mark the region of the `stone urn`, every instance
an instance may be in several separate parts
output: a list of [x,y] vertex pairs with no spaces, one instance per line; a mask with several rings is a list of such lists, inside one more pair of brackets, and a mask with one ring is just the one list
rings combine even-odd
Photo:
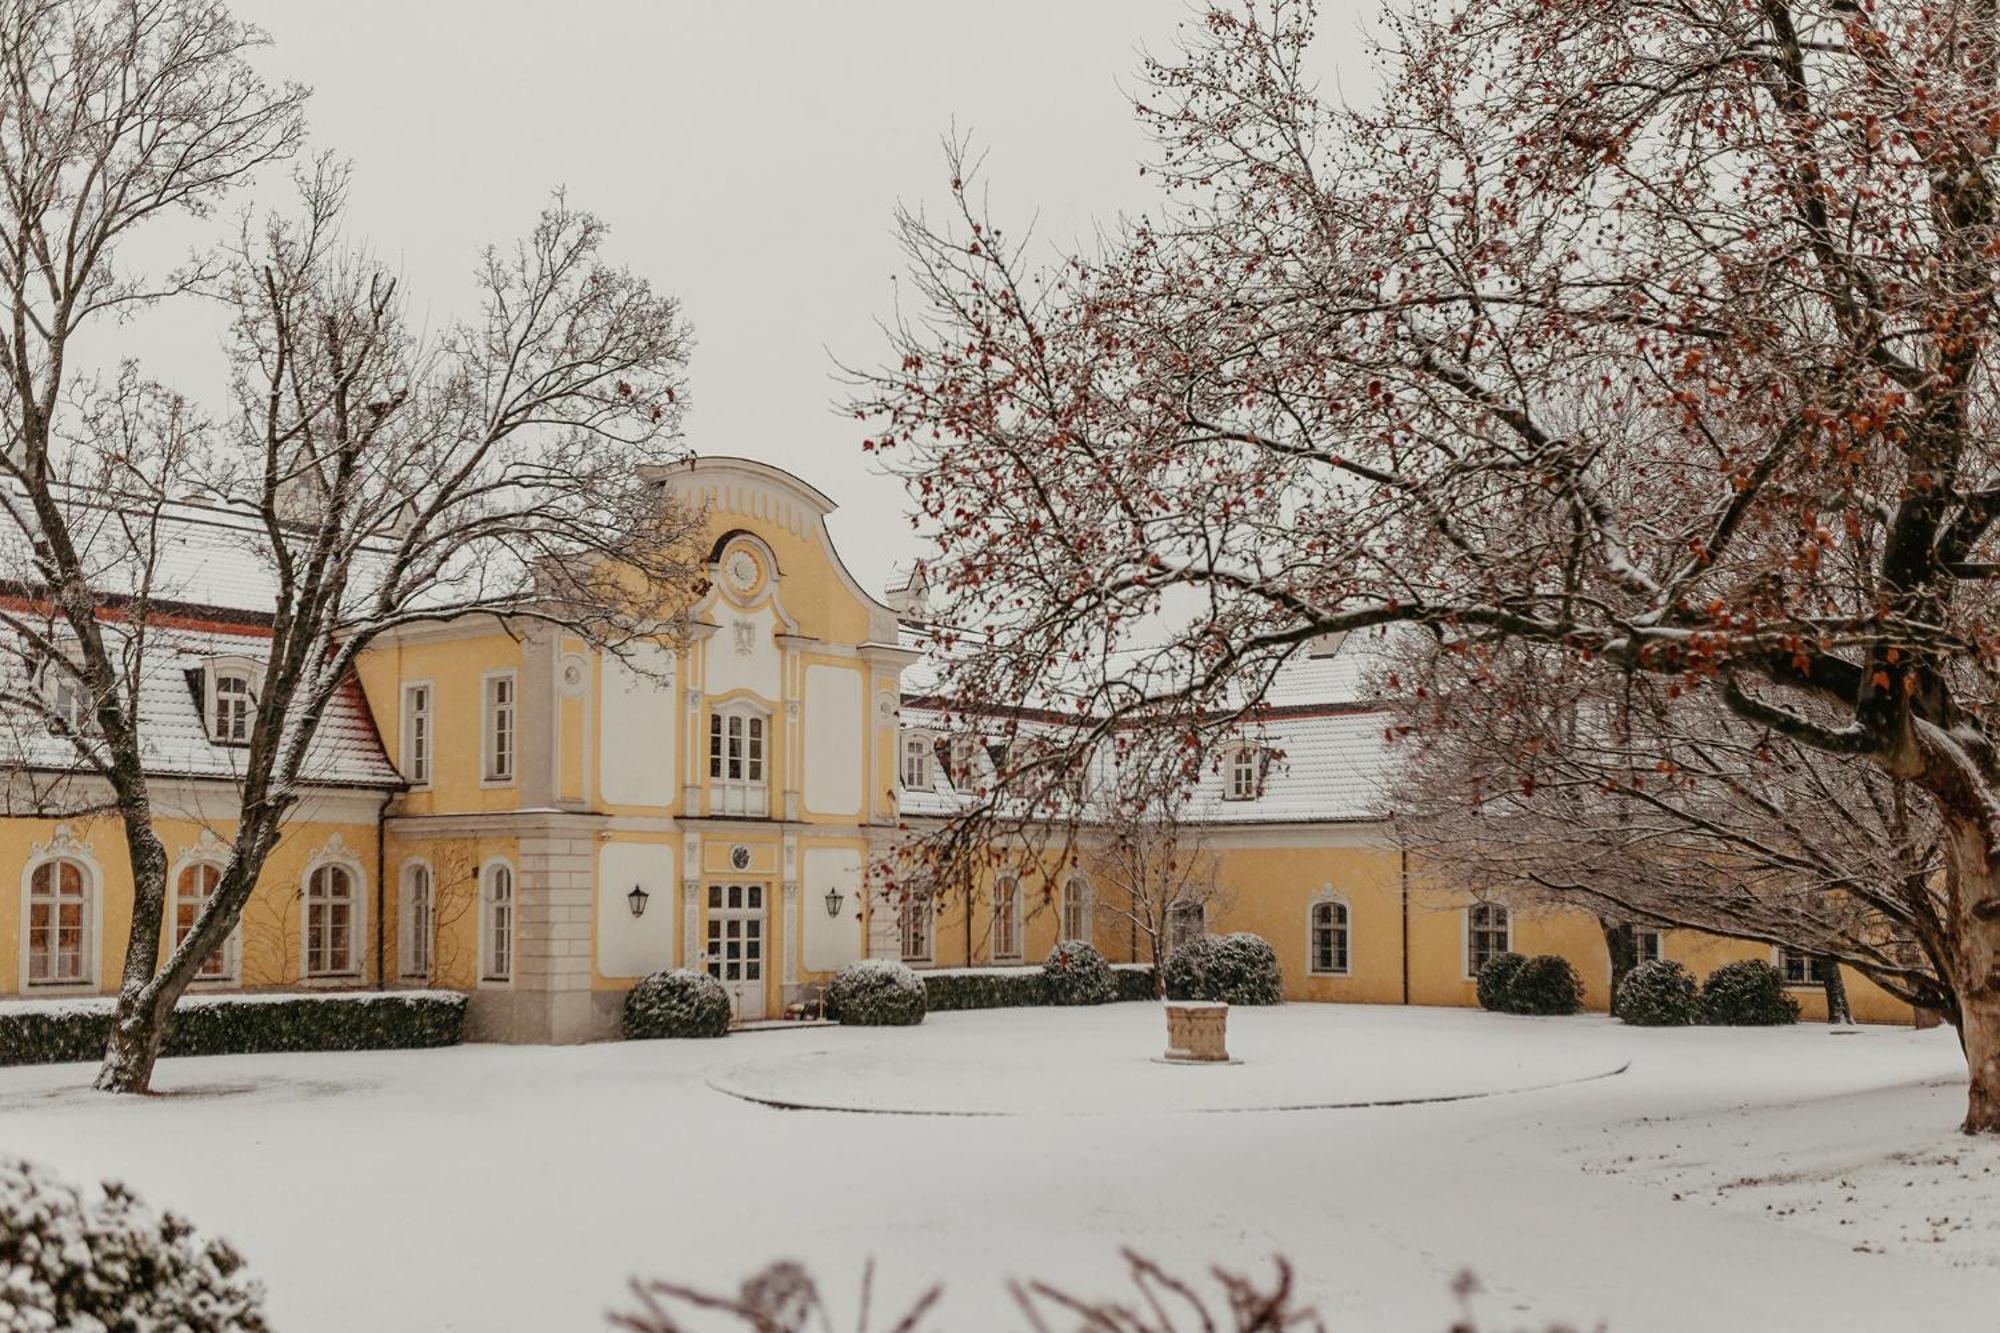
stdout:
[[1228,1007],[1226,1003],[1199,1001],[1168,1001],[1165,1005],[1168,1033],[1168,1042],[1164,1060],[1174,1063],[1228,1063],[1230,1059],[1226,1044],[1226,1027]]

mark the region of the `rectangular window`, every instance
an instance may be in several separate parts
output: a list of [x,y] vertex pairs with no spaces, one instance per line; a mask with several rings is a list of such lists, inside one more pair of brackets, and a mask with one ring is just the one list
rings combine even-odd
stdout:
[[992,950],[994,959],[1000,961],[1018,960],[1022,955],[1022,936],[1021,895],[1018,880],[1009,875],[997,881],[994,888]]
[[1779,964],[1786,986],[1815,987],[1824,986],[1825,978],[1821,957],[1781,946]]
[[901,956],[905,962],[929,962],[932,956],[932,911],[927,898],[913,894],[906,897],[898,907],[898,916]]
[[769,811],[766,781],[766,720],[762,714],[739,707],[711,712],[709,730],[709,800],[710,814],[761,817]]
[[1467,908],[1467,977],[1476,978],[1483,966],[1495,956],[1509,951],[1511,947],[1511,921],[1508,909],[1497,904],[1479,903]]
[[1186,902],[1173,905],[1168,912],[1168,937],[1170,949],[1187,943],[1202,936],[1206,930],[1205,905],[1200,902]]
[[424,787],[430,785],[433,745],[432,687],[429,682],[415,682],[404,685],[402,717],[404,776],[413,786]]
[[1660,930],[1636,927],[1633,934],[1635,950],[1635,963],[1642,963],[1660,960],[1663,956],[1662,938]]
[[516,679],[512,672],[487,677],[485,685],[485,781],[497,783],[511,782],[515,777]]

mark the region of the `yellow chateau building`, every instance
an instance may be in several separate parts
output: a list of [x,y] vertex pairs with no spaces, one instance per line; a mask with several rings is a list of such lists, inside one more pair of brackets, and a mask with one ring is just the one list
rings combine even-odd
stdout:
[[[937,761],[924,633],[905,589],[892,606],[862,590],[842,564],[825,527],[831,501],[795,476],[752,460],[710,457],[661,472],[658,483],[709,514],[708,582],[685,647],[611,658],[538,626],[482,621],[409,627],[377,643],[316,739],[313,783],[226,948],[207,965],[196,990],[444,986],[469,992],[469,1037],[558,1043],[614,1036],[631,982],[663,966],[705,967],[726,985],[740,1021],[779,1017],[850,960],[900,956],[917,967],[1034,965],[1060,936],[1089,935],[1113,961],[1143,960],[1145,946],[1098,901],[1087,874],[1005,876],[940,910],[870,899],[870,868],[889,855],[902,827],[946,817],[954,803],[949,765]],[[1335,652],[1301,658],[1278,681],[1264,743],[1284,756],[1224,755],[1192,805],[1216,871],[1217,892],[1184,929],[1257,932],[1276,947],[1290,1000],[1471,1005],[1477,964],[1500,949],[1569,956],[1598,1009],[1607,1002],[1608,960],[1595,918],[1579,912],[1526,913],[1419,889],[1388,822],[1393,772],[1378,704],[1362,696],[1358,667]],[[232,760],[257,678],[263,594],[231,515],[190,509],[173,525],[170,557],[203,592],[174,616],[175,650],[142,680],[144,726],[172,868],[169,935],[191,921],[212,884],[235,816]],[[0,821],[0,866],[18,875],[19,893],[0,895],[0,996],[70,996],[109,992],[121,966],[132,898],[117,821],[15,801]],[[1675,931],[1645,944],[1700,971],[1760,948]],[[15,780],[19,791],[65,788],[64,810],[89,808],[52,737]],[[1907,1022],[1907,1008],[1856,976],[1849,985],[1858,1018]],[[1804,960],[1783,956],[1808,1017],[1825,1012]]]

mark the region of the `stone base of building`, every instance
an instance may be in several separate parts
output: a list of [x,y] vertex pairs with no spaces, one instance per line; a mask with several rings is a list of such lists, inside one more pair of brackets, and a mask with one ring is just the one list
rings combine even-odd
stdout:
[[621,1036],[625,991],[526,992],[490,989],[473,991],[469,996],[465,1030],[466,1041],[524,1044],[576,1044],[615,1039]]

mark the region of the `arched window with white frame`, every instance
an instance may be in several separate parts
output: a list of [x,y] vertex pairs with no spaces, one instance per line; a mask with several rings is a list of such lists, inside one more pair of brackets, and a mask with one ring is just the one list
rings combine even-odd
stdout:
[[1317,975],[1348,975],[1350,968],[1350,945],[1349,910],[1346,903],[1336,898],[1322,898],[1309,905],[1309,930],[1308,971]]
[[1237,747],[1229,753],[1225,763],[1225,798],[1231,800],[1252,800],[1261,795],[1266,759],[1264,752],[1255,746],[1245,744]]
[[225,658],[208,662],[204,672],[206,718],[210,739],[221,745],[246,745],[250,742],[255,713],[260,664],[243,659]]
[[349,863],[329,860],[315,865],[308,872],[305,891],[303,974],[308,978],[346,978],[360,975],[359,943],[361,900],[358,868]]
[[31,865],[26,876],[25,978],[28,987],[92,986],[95,980],[96,877],[92,868],[76,856],[53,855]]
[[769,726],[766,712],[752,705],[740,702],[716,707],[710,714],[709,741],[709,814],[762,817],[768,813],[767,744]]
[[[219,887],[224,869],[219,862],[207,859],[193,859],[183,864],[175,875],[172,944],[177,950],[193,931],[198,920]],[[230,981],[236,976],[237,931],[233,930],[203,961],[195,976],[196,981]]]
[[1023,957],[1023,907],[1019,878],[1010,872],[997,877],[993,885],[992,956],[997,961],[1016,961]]
[[486,982],[503,983],[511,981],[514,951],[515,885],[513,868],[505,861],[489,862],[482,875],[481,956],[481,979]]
[[1088,879],[1083,874],[1074,874],[1064,884],[1062,908],[1062,938],[1090,943],[1094,937],[1091,892]]
[[434,905],[432,871],[428,862],[417,860],[407,863],[402,874],[398,953],[401,975],[407,980],[428,980],[431,974],[434,925]]

